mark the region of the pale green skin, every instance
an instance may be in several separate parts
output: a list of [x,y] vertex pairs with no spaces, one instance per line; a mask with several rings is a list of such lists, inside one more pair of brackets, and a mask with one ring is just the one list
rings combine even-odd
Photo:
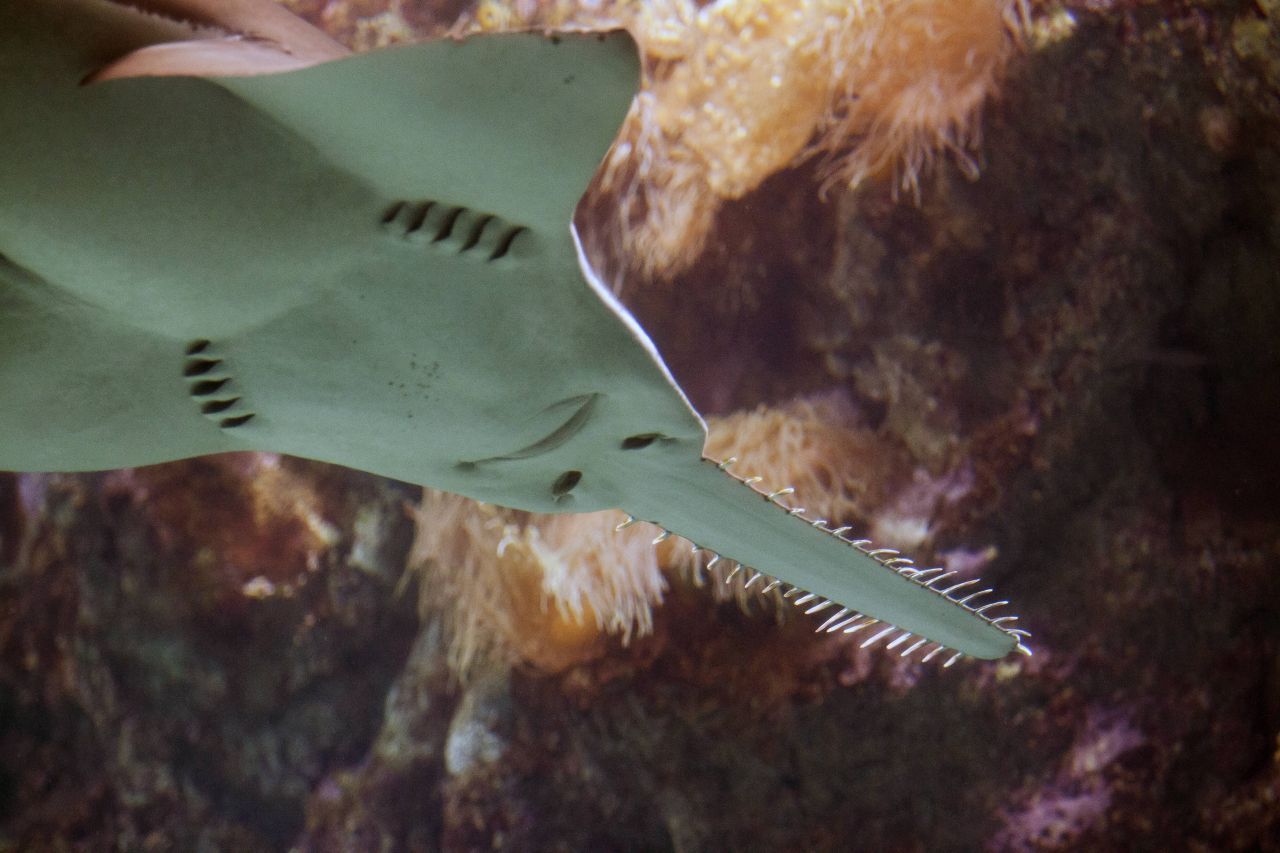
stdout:
[[[590,274],[569,228],[576,202],[618,129],[637,85],[636,51],[627,36],[505,36],[397,47],[278,75],[218,79],[137,78],[80,86],[85,76],[136,47],[186,37],[176,25],[92,0],[0,0],[0,361],[0,470],[62,471],[116,468],[234,450],[274,451],[327,461],[539,513],[621,508],[732,559],[967,654],[996,659],[1013,649],[1015,638],[767,502],[701,459],[706,427],[671,378],[642,329]],[[382,222],[398,202],[438,202],[422,229],[409,234],[411,211]],[[464,207],[448,239],[432,243],[438,212]],[[524,227],[503,258],[488,260],[514,226]],[[643,448],[624,449],[628,436],[661,435]],[[569,470],[582,475],[567,493],[554,487]],[[197,383],[225,380],[212,394]],[[477,232],[479,215],[498,217]],[[240,426],[222,423],[252,413]]]

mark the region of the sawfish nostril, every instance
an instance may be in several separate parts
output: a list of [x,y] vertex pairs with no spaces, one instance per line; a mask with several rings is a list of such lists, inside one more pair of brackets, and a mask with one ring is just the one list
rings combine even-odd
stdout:
[[582,472],[575,470],[569,470],[559,476],[552,486],[552,494],[558,498],[566,495],[578,485],[582,477]]
[[649,433],[630,436],[623,440],[621,445],[622,449],[627,450],[641,449],[649,446],[662,436],[657,433]]
[[383,211],[380,218],[380,225],[388,233],[418,242],[426,241],[432,244],[444,243],[457,254],[466,254],[479,249],[490,262],[506,257],[511,252],[514,242],[528,230],[525,226],[508,223],[495,214],[476,211],[460,206],[434,200],[412,201],[401,200],[394,203]]

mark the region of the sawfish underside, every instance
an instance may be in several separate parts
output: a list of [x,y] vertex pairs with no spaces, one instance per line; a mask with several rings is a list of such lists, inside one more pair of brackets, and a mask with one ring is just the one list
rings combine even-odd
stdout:
[[570,227],[575,206],[627,112],[638,83],[638,53],[627,35],[507,35],[395,47],[355,57],[270,2],[153,0],[150,14],[102,0],[0,0],[0,400],[0,469],[58,471],[116,468],[234,450],[273,451],[326,461],[534,512],[577,512],[616,508],[687,538],[715,560],[740,563],[759,589],[779,587],[805,611],[827,615],[824,630],[853,632],[911,654],[996,658],[1023,646],[1024,631],[975,585],[940,569],[924,570],[785,503],[786,492],[764,492],[702,456],[706,430],[639,325],[595,277]]

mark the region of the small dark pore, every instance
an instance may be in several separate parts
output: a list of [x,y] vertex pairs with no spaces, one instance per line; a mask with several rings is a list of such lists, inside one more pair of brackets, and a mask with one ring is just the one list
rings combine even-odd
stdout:
[[238,402],[241,398],[237,397],[226,400],[211,401],[203,404],[201,408],[202,413],[207,415],[218,414],[228,410]]
[[219,424],[221,428],[228,429],[241,426],[255,417],[254,412],[224,419]]
[[582,472],[575,470],[569,470],[559,476],[552,486],[552,494],[557,497],[565,496],[576,487],[582,478]]
[[191,393],[194,396],[206,396],[214,393],[226,385],[229,380],[224,378],[219,380],[206,380],[197,382],[191,386]]
[[211,344],[210,340],[202,339],[198,339],[188,344],[185,351],[185,355],[196,355],[206,350]]

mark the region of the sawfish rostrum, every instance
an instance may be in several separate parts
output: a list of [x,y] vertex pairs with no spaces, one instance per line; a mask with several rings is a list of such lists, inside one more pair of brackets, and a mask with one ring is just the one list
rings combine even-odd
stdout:
[[788,503],[786,490],[772,493],[702,455],[706,430],[642,329],[593,274],[569,225],[579,198],[620,125],[638,84],[638,53],[627,35],[497,36],[395,47],[355,57],[273,4],[152,1],[153,15],[100,0],[6,0],[0,4],[0,446],[0,469],[52,471],[116,468],[234,450],[273,451],[336,463],[533,512],[576,512],[616,508],[691,540],[713,561],[738,562],[760,588],[779,587],[804,611],[826,615],[823,630],[847,632],[922,656],[997,658],[1022,645],[1023,633],[987,592],[940,569],[924,570]]

